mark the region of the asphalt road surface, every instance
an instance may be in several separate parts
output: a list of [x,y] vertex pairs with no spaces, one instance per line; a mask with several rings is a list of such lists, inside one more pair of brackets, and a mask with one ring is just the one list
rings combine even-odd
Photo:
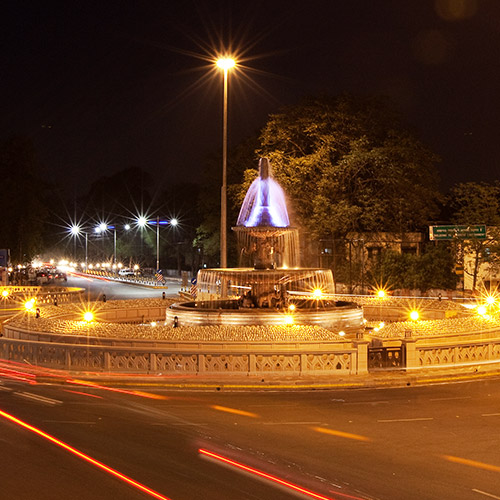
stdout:
[[69,275],[68,280],[64,286],[85,288],[87,297],[88,294],[91,300],[101,300],[104,293],[107,300],[120,299],[149,298],[161,298],[164,291],[167,296],[177,296],[180,289],[181,285],[179,280],[166,280],[166,288],[155,288],[144,286],[134,285],[110,280],[105,278],[89,277],[84,277],[80,275]]
[[398,389],[277,392],[203,392],[167,391],[160,388],[123,388],[90,386],[64,376],[58,383],[40,383],[33,373],[36,369],[29,369],[2,362],[0,368],[0,496],[1,500],[88,499],[125,499],[168,498],[173,500],[278,499],[288,498],[409,500],[442,499],[500,500],[500,380],[493,379],[477,382]]

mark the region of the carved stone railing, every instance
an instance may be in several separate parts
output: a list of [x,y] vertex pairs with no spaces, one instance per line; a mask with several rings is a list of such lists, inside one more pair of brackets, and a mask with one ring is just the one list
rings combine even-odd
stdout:
[[455,338],[451,341],[443,339],[436,339],[433,343],[419,341],[414,339],[405,339],[404,342],[406,350],[406,366],[408,370],[442,367],[445,368],[457,368],[480,364],[491,365],[500,363],[500,331],[497,336],[490,338],[483,339],[479,336],[474,340],[470,334],[466,340],[458,340]]
[[[0,354],[2,358],[57,369],[63,369],[73,371],[88,370],[106,372],[135,373],[184,373],[253,374],[276,373],[295,375],[349,375],[366,372],[366,343],[354,344],[347,346],[336,343],[282,343],[270,344],[266,343],[236,344],[172,342],[108,341],[104,346],[91,343],[85,344],[85,338],[80,338],[78,343],[7,338],[3,337],[0,343]],[[57,340],[64,340],[59,335]]]
[[46,286],[42,287],[38,286],[9,286],[5,287],[2,287],[2,290],[6,290],[10,293],[5,297],[1,297],[1,303],[7,305],[15,305],[29,298],[36,297],[37,301],[37,304],[52,304],[56,302],[60,304],[71,302],[79,301],[85,291],[83,288],[64,287],[54,286]]
[[[52,320],[43,316],[38,319],[30,316],[6,322],[3,327],[3,336],[0,340],[0,358],[56,369],[75,371],[89,370],[103,372],[134,373],[169,373],[266,374],[277,373],[289,375],[347,375],[367,373],[367,342],[361,340],[352,342],[326,331],[315,340],[304,340],[316,327],[298,327],[293,337],[268,336],[259,341],[236,341],[226,338],[222,340],[197,339],[189,340],[194,327],[179,327],[163,326],[165,338],[138,338],[143,330],[151,332],[151,326],[137,323],[164,318],[166,305],[162,300],[160,305],[148,307],[128,308],[118,307],[99,311],[100,321],[94,325],[94,330],[81,321],[76,321],[75,306],[47,307],[54,315]],[[125,338],[116,335],[129,330],[134,332],[135,337]],[[103,329],[108,329],[113,335],[102,335]]]

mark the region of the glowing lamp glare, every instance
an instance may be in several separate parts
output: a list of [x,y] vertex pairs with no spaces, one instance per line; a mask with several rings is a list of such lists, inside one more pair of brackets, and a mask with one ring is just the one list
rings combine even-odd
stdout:
[[26,301],[24,305],[25,309],[29,311],[31,311],[33,308],[35,304],[35,299],[31,299],[27,301]]
[[419,319],[419,315],[418,311],[414,310],[410,312],[410,319],[414,321],[418,320]]
[[90,322],[93,321],[94,317],[94,314],[90,311],[86,311],[83,316],[83,317],[86,322]]
[[234,59],[228,58],[219,58],[216,63],[218,67],[224,70],[228,70],[234,67],[236,63]]

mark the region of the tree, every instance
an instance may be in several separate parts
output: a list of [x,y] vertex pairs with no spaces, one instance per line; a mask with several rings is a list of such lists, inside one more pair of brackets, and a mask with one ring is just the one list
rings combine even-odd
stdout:
[[[205,160],[204,175],[198,203],[198,209],[203,219],[197,230],[197,236],[192,244],[202,254],[209,265],[217,265],[220,251],[220,216],[222,161],[220,155],[213,155]],[[257,150],[259,146],[258,136],[254,134],[228,152],[228,225],[235,225],[246,191],[256,176],[258,160]],[[228,261],[234,263],[238,262],[235,239],[229,231],[228,236]],[[242,184],[242,175],[245,179]]]
[[333,97],[322,96],[311,98],[271,116],[261,135],[261,155],[269,157],[273,166],[274,175],[290,197],[297,224],[312,231],[316,238],[344,238],[348,232],[377,231],[396,231],[402,233],[423,226],[437,210],[436,202],[439,198],[436,164],[438,159],[407,131],[402,128],[394,112],[385,104],[373,99],[359,99],[349,96]]
[[453,273],[454,263],[453,254],[450,250],[450,245],[428,245],[422,255],[400,253],[393,251],[388,251],[384,253],[380,261],[371,272],[371,279],[374,284],[385,284],[394,289],[418,289],[423,293],[430,289],[455,289],[457,282],[457,276]]
[[478,274],[481,263],[487,261],[493,266],[498,266],[500,259],[500,255],[498,251],[498,244],[500,240],[500,184],[467,182],[458,184],[451,189],[448,199],[453,213],[452,220],[455,224],[466,225],[488,225],[487,239],[474,239],[458,242],[460,252],[473,254],[473,263],[470,269],[464,269],[464,273],[472,276],[472,289],[476,290]]
[[0,210],[2,214],[0,221],[0,247],[5,248],[10,248],[13,261],[20,262],[28,262],[42,250],[44,242],[45,226],[49,213],[46,201],[50,187],[42,178],[39,172],[40,167],[35,149],[31,140],[21,137],[12,137],[0,145],[0,177],[2,181],[2,194],[0,198]]

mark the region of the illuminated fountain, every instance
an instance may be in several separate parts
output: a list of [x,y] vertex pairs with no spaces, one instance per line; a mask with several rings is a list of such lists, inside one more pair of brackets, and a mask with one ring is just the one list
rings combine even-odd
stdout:
[[259,163],[259,176],[251,185],[244,199],[237,222],[237,226],[232,228],[237,234],[239,253],[239,268],[209,269],[199,270],[197,278],[197,301],[173,305],[167,312],[167,321],[177,321],[179,325],[212,324],[235,324],[246,325],[287,323],[317,325],[344,332],[356,332],[362,327],[362,310],[354,304],[333,300],[335,290],[333,277],[331,269],[301,268],[299,247],[298,230],[290,226],[284,191],[273,178],[268,158],[262,158]]

